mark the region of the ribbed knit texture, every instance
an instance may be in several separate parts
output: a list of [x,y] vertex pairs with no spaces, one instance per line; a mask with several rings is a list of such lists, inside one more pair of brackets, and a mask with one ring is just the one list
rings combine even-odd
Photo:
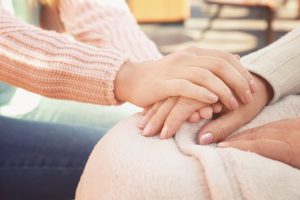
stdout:
[[274,96],[271,102],[272,103],[276,102],[279,99],[290,94],[300,94],[300,28],[299,28],[292,31],[277,41],[270,45],[258,51],[248,55],[242,58],[242,62],[250,71],[259,75],[268,81],[273,88],[274,92]]
[[[117,73],[122,65],[129,59],[128,55],[136,60],[151,60],[161,57],[154,44],[142,33],[132,16],[121,9],[115,10],[109,10],[114,8],[105,8],[88,1],[63,0],[60,5],[61,17],[67,30],[80,42],[73,41],[56,32],[45,31],[22,22],[4,10],[0,2],[0,80],[15,86],[20,87],[45,96],[79,101],[100,104],[110,105],[119,103],[114,94],[114,81]],[[122,19],[126,21],[130,19],[127,23],[122,23]],[[137,49],[131,48],[136,45]],[[95,16],[96,12],[100,16]],[[120,21],[120,25],[115,23]],[[103,40],[97,38],[99,38],[106,38]],[[93,23],[98,20],[99,22]]]
[[59,7],[61,19],[67,31],[79,41],[98,47],[110,47],[124,53],[129,57],[131,61],[148,61],[157,59],[162,56],[155,45],[145,34],[140,28],[132,14],[130,13],[128,8],[124,8],[109,6],[102,6],[101,1],[91,0],[62,0]]

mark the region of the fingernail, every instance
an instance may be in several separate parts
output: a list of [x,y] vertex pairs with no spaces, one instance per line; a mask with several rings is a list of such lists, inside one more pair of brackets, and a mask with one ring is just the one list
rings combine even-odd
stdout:
[[252,94],[250,90],[248,90],[245,95],[245,103],[251,103],[253,99],[253,98]]
[[219,147],[228,147],[229,145],[229,143],[227,142],[221,142],[216,145]]
[[254,93],[257,91],[257,85],[255,80],[253,79],[251,79],[249,85],[250,83],[250,88],[253,94]]
[[236,110],[239,106],[238,102],[237,102],[236,98],[232,97],[230,101],[230,105],[231,109]]
[[205,116],[201,116],[205,119],[211,119],[213,115],[213,113],[211,112],[207,112],[203,113],[204,115]]
[[168,136],[168,127],[165,125],[162,130],[160,135],[160,139],[166,139]]
[[216,106],[215,109],[214,113],[215,112],[216,113],[220,113],[222,110],[222,106],[220,105],[221,106]]
[[234,54],[235,57],[239,60],[240,60],[240,56],[238,54]]
[[142,128],[141,129],[145,127],[146,123],[146,117],[141,117],[143,118],[139,121],[138,126],[138,128]]
[[149,123],[143,131],[142,135],[143,134],[145,136],[149,136],[151,133],[152,127],[153,126]]
[[208,94],[208,98],[211,102],[212,103],[216,103],[218,100],[218,96],[217,96],[213,94]]
[[200,145],[206,145],[212,143],[213,139],[213,135],[210,133],[207,133],[203,134],[200,138]]

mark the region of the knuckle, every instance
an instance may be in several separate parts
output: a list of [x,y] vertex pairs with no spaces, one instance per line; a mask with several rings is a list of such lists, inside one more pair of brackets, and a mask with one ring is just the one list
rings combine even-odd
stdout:
[[203,82],[207,82],[207,80],[211,78],[211,77],[215,75],[210,71],[206,69],[200,69],[201,71],[201,73],[199,73],[200,77],[199,77],[202,81]]
[[297,154],[294,146],[287,142],[286,145],[284,145],[283,151],[285,154],[286,155],[285,158],[286,159],[285,162],[286,163],[291,165],[295,157],[296,159],[297,155]]
[[249,136],[248,134],[248,139],[252,140],[262,138],[262,137],[264,133],[263,129],[259,128],[253,128],[250,132]]
[[188,54],[182,51],[177,51],[179,52],[176,52],[170,55],[169,58],[170,63],[177,63],[181,61],[186,58]]
[[222,73],[227,70],[228,66],[227,62],[221,59],[218,59],[216,62],[216,67],[215,68],[216,72]]
[[231,53],[224,51],[222,51],[223,56],[222,56],[225,60],[230,61],[231,61],[235,58],[234,57]]
[[[254,151],[261,152],[264,150],[265,145],[264,140],[256,140],[253,145],[255,145],[252,147],[256,150]],[[250,150],[250,145],[249,148],[248,150]]]
[[228,135],[228,130],[223,124],[220,120],[215,120],[216,128],[216,134],[217,132],[216,138],[218,141],[223,139],[227,137]]

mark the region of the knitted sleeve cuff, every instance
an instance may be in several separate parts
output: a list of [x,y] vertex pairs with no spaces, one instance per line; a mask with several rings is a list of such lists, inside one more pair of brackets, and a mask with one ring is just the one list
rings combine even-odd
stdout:
[[248,55],[242,58],[242,63],[253,73],[257,74],[269,82],[273,89],[274,93],[273,100],[272,98],[271,103],[274,103],[283,97],[292,94],[296,94],[300,93],[300,48],[299,50],[300,42],[300,28],[294,30],[272,44],[258,51]]

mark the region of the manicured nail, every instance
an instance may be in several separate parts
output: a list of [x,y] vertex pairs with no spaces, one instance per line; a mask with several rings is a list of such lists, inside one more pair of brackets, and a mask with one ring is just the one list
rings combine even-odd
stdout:
[[257,85],[255,80],[253,79],[251,79],[249,85],[250,83],[250,88],[253,94],[254,93],[257,91]]
[[253,99],[253,98],[252,94],[250,90],[248,90],[245,95],[245,103],[251,103]]
[[143,118],[139,121],[138,126],[138,128],[142,128],[141,129],[145,127],[146,123],[146,117],[141,117]]
[[213,139],[213,135],[210,133],[207,133],[203,134],[200,138],[200,145],[207,145],[211,143],[212,143]]
[[222,110],[222,106],[220,105],[218,106],[216,106],[214,112],[216,113],[220,113]]
[[213,115],[213,112],[207,112],[203,113],[205,115],[201,116],[205,119],[211,119]]
[[229,147],[229,143],[227,142],[221,142],[216,145],[219,147]]
[[217,96],[213,94],[208,94],[208,98],[211,102],[212,103],[216,103],[218,100],[219,99],[218,96]]
[[150,123],[144,128],[146,129],[144,129],[142,134],[145,136],[149,136],[151,134],[152,126]]
[[235,57],[239,60],[240,60],[240,56],[238,54],[234,54]]
[[230,101],[230,105],[231,109],[236,110],[239,106],[238,102],[237,102],[236,98],[232,97]]
[[168,136],[168,127],[165,125],[162,130],[160,134],[160,139],[166,139]]

